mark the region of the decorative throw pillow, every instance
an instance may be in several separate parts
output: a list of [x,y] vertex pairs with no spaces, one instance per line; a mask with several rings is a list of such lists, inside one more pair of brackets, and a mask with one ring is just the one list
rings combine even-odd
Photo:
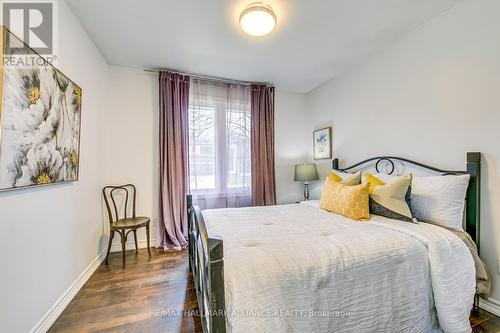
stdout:
[[388,175],[384,173],[377,173],[373,176],[377,178],[381,181],[385,183],[390,183],[396,180],[401,177],[411,177],[411,183],[406,194],[405,199],[406,202],[411,211],[414,218],[416,217],[414,211],[411,199],[412,197],[412,192],[414,185],[414,181],[415,177],[411,174],[399,175],[401,176]]
[[356,185],[360,184],[361,178],[361,173],[362,172],[358,171],[355,173],[342,172],[340,171],[332,170],[328,176],[327,179],[331,181],[338,182],[345,185]]
[[378,178],[367,172],[365,175],[366,182],[370,184],[369,187],[369,194],[372,194],[376,186],[381,186],[386,184]]
[[370,195],[369,201],[370,213],[408,222],[418,222],[413,217],[410,206],[411,187],[412,177],[411,175],[391,177],[391,180],[385,183],[383,181],[369,173],[364,174],[369,187]]
[[369,185],[368,183],[354,186],[345,185],[339,182],[333,181],[332,182],[328,177],[324,185],[320,201],[320,208],[348,217],[355,220],[364,221],[369,219],[369,196],[368,191]]

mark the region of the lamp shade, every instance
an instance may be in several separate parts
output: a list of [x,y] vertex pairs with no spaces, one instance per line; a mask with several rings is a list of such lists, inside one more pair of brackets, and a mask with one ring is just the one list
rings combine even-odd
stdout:
[[308,181],[317,180],[319,179],[316,167],[317,166],[313,163],[302,163],[304,164],[299,164],[295,165],[294,178],[295,181]]

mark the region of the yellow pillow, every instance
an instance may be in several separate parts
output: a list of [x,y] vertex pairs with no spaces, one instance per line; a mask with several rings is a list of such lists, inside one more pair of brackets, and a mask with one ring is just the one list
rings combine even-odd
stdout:
[[341,177],[335,173],[334,172],[330,172],[330,174],[328,176],[328,180],[334,182],[340,182],[342,181],[342,177]]
[[368,184],[369,182],[369,202],[370,212],[373,214],[399,220],[416,223],[416,222],[411,211],[410,203],[412,175],[410,175],[392,177],[392,180],[385,183],[369,173],[365,173],[365,178]]
[[374,176],[370,173],[366,172],[365,175],[366,182],[370,183],[369,190],[369,194],[372,194],[375,188],[375,187],[384,185],[386,184],[379,179]]
[[331,180],[328,177],[324,185],[320,201],[320,208],[348,217],[355,220],[364,221],[369,220],[369,195],[368,191],[370,184],[368,183],[352,186],[345,185]]

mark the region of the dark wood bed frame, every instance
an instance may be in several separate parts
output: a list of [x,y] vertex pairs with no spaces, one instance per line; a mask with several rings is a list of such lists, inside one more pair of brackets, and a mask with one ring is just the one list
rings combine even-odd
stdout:
[[[198,206],[193,205],[192,196],[187,195],[187,207],[189,234],[189,266],[193,276],[203,331],[207,333],[222,333],[226,331],[224,282],[223,244],[223,239],[213,236],[209,237],[202,213]],[[406,163],[443,175],[449,175],[470,174],[470,180],[466,198],[465,229],[476,243],[479,251],[480,241],[480,196],[481,174],[481,152],[468,152],[466,162],[466,169],[458,171],[441,169],[400,157],[390,156],[383,156],[370,158],[345,168],[340,168],[338,159],[332,160],[332,169],[342,171],[352,171],[361,169],[374,164],[377,171],[379,171],[379,165],[384,162],[391,166],[391,171],[386,173],[391,174],[395,169],[394,160]],[[477,305],[477,296],[474,304]]]

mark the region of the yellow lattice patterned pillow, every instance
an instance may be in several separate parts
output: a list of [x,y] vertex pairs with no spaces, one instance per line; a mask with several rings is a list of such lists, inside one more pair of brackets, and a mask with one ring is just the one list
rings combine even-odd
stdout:
[[369,194],[368,190],[370,185],[369,183],[353,186],[346,185],[327,179],[324,185],[320,201],[320,208],[348,217],[355,220],[364,221],[369,220]]

